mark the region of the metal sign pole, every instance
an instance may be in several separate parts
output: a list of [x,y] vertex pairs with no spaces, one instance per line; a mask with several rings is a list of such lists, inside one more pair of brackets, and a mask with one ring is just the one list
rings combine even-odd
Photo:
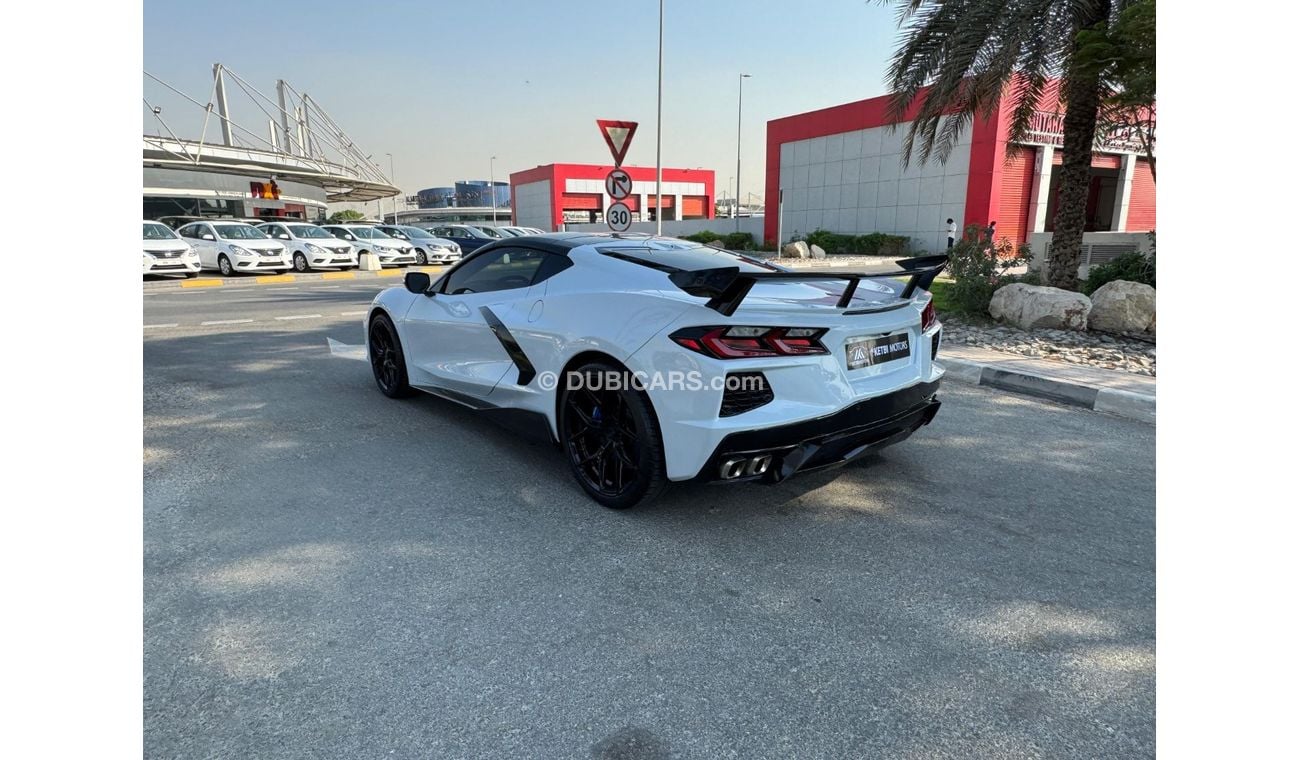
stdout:
[[662,122],[663,58],[663,0],[660,0],[659,9],[658,80],[657,119],[656,134],[656,187],[655,200],[656,232],[657,237],[662,235],[662,161],[661,156]]
[[778,190],[778,204],[777,237],[776,241],[777,257],[779,258],[782,246],[783,236],[783,189]]

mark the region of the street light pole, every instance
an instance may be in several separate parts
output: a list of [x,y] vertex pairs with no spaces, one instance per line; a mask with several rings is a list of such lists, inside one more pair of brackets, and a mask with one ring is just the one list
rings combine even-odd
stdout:
[[491,197],[492,209],[492,221],[495,226],[497,219],[496,202],[494,172],[494,162],[497,156],[492,156],[490,159],[490,178],[489,189]]
[[[393,156],[390,152],[385,155],[387,155],[390,160],[390,174],[389,178],[396,186]],[[395,195],[392,202],[393,212],[393,218],[392,222],[395,226],[398,222],[397,215],[397,209],[396,205],[397,201],[397,196]]]
[[659,7],[658,77],[657,115],[656,136],[656,191],[655,196],[656,236],[662,236],[662,195],[661,191],[662,179],[662,160],[661,155],[662,133],[663,48],[663,14],[664,2],[660,0]]
[[743,79],[752,77],[748,74],[740,73],[739,78],[737,144],[737,163],[736,176],[735,211],[734,216],[736,220],[735,231],[739,233],[740,229],[739,213],[740,207],[740,186],[741,144],[741,132],[743,97]]

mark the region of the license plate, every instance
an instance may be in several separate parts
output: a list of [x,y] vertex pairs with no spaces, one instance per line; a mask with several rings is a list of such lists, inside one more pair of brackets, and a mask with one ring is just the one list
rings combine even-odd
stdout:
[[907,332],[880,337],[852,339],[846,342],[846,354],[847,368],[851,370],[867,366],[873,366],[910,356],[910,338]]

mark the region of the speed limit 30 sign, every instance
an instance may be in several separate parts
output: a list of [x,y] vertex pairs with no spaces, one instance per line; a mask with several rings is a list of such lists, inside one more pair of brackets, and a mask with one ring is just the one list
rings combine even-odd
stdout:
[[610,229],[614,232],[625,232],[630,228],[632,213],[629,207],[625,203],[617,202],[610,205],[605,213],[606,221]]

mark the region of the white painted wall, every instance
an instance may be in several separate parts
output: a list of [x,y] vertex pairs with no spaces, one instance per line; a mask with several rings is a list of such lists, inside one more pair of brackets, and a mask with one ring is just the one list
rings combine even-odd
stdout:
[[549,179],[520,185],[515,188],[513,202],[517,225],[534,227],[552,232],[552,208],[550,187],[551,183]]
[[785,192],[785,207],[782,228],[785,239],[822,229],[845,234],[887,233],[910,236],[914,251],[935,250],[946,246],[946,219],[952,217],[961,226],[964,213],[971,140],[970,129],[965,130],[945,165],[934,159],[922,166],[916,158],[906,170],[901,165],[902,144],[908,124],[901,124],[895,131],[886,126],[842,133],[782,144],[780,152],[780,183]]
[[[1132,249],[1149,255],[1151,251],[1151,241],[1148,233],[1128,232],[1085,232],[1083,236],[1083,248],[1078,276],[1084,279],[1093,265],[1107,261],[1120,253]],[[1027,243],[1030,247],[1033,255],[1028,268],[1032,271],[1044,271],[1046,256],[1054,233],[1048,232],[1036,232],[1030,234]]]

